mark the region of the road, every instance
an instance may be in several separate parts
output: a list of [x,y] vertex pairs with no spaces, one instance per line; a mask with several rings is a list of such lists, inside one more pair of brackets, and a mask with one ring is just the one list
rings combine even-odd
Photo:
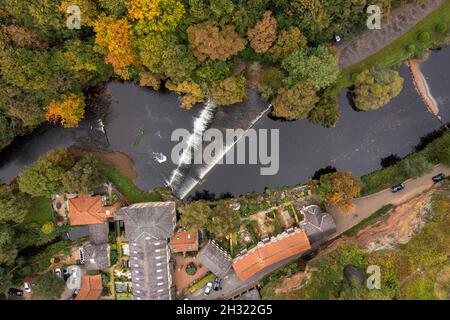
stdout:
[[[439,173],[443,173],[450,177],[450,168],[442,165],[437,165],[431,173],[415,179],[411,179],[405,182],[405,189],[397,193],[393,193],[388,189],[379,192],[371,195],[359,198],[354,200],[355,207],[352,213],[346,214],[336,209],[329,210],[335,220],[337,231],[330,239],[334,238],[356,225],[374,213],[383,206],[388,204],[399,205],[413,198],[430,189],[434,184],[431,178]],[[222,280],[222,290],[218,291],[213,291],[207,296],[203,296],[203,288],[188,296],[189,299],[194,300],[229,299],[256,286],[262,279],[276,270],[284,266],[297,259],[306,253],[302,253],[281,261],[257,273],[250,278],[244,281],[240,281],[232,269]],[[319,245],[313,245],[311,250],[319,249]]]

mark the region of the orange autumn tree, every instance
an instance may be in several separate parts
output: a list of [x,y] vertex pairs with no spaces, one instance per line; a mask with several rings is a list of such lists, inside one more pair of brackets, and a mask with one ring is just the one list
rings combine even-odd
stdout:
[[94,24],[94,30],[96,33],[96,37],[95,42],[97,46],[97,50],[102,54],[106,55],[105,62],[112,65],[116,73],[121,74],[123,73],[123,69],[129,66],[133,63],[134,59],[132,48],[132,39],[133,35],[131,26],[126,19],[121,19],[115,20],[111,17],[101,16]]
[[63,126],[67,128],[72,127],[76,127],[84,115],[85,102],[83,96],[71,93],[63,97],[63,101],[58,101],[52,100],[46,109],[46,119],[55,123],[60,122]]

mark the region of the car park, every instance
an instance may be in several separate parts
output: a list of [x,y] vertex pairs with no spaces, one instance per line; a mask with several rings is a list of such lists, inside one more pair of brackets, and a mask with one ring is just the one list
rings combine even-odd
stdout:
[[212,282],[208,282],[205,287],[204,290],[204,294],[205,296],[209,295],[213,287],[213,283]]
[[432,180],[435,182],[439,182],[445,179],[445,174],[441,173],[437,175],[432,177]]
[[405,184],[403,183],[399,183],[401,184],[398,184],[392,187],[391,190],[394,193],[398,192],[404,189],[405,188]]

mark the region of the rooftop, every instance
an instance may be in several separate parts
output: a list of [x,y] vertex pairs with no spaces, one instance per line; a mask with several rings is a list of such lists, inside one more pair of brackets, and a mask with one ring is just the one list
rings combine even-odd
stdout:
[[118,202],[112,206],[104,206],[102,196],[92,196],[81,194],[76,197],[68,200],[68,204],[70,220],[70,225],[82,225],[99,224],[105,222],[105,219],[112,218],[114,213],[120,208],[120,204]]
[[176,232],[172,237],[170,241],[170,245],[173,252],[181,252],[198,251],[198,234],[196,233],[192,233],[185,231],[179,231],[181,232]]
[[312,243],[323,240],[327,239],[330,235],[336,232],[336,226],[334,221],[331,215],[327,213],[322,211],[319,206],[315,205],[311,205],[303,208],[301,212],[305,219],[300,223],[308,236],[310,242]]
[[218,277],[222,277],[226,275],[231,268],[232,263],[232,259],[230,255],[225,251],[218,246],[214,241],[209,241],[199,252],[197,255],[197,259],[208,269]]
[[296,229],[293,233],[283,233],[273,238],[270,242],[266,243],[261,242],[254,248],[250,250],[245,254],[236,258],[233,263],[233,267],[240,280],[244,280],[252,276],[258,272],[276,263],[300,253],[307,251],[311,248],[308,238],[305,232],[300,229]]
[[110,261],[109,246],[107,243],[101,244],[91,244],[91,243],[83,246],[85,259],[84,263],[87,270],[101,270],[106,269],[110,267]]
[[79,293],[75,298],[75,300],[97,300],[100,298],[102,291],[102,280],[101,275],[97,275],[93,276],[83,275],[81,288]]

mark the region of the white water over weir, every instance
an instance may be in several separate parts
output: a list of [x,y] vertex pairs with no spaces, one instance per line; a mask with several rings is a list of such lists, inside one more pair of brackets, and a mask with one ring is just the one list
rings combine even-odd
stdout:
[[193,132],[189,138],[186,149],[182,152],[178,166],[173,172],[171,177],[169,181],[169,185],[175,193],[178,193],[178,188],[183,185],[186,179],[187,179],[186,174],[190,167],[192,162],[193,157],[195,152],[199,149],[203,142],[203,135],[206,130],[212,121],[214,117],[214,111],[216,107],[215,103],[209,98],[208,99],[204,108],[201,112],[199,116],[195,118],[193,128]]
[[[191,165],[186,165],[186,163],[190,163],[194,154],[199,148],[203,142],[203,134],[213,120],[215,105],[210,99],[198,118],[194,122],[194,133],[189,137],[188,150],[184,150],[181,161],[177,168],[173,173],[170,182],[170,186],[175,194],[181,199],[185,198],[206,176],[220,161],[241,139],[245,137],[249,130],[271,109],[272,105],[270,105],[254,118],[242,134],[233,142],[225,146],[221,152],[216,155],[211,163],[203,165],[194,176],[188,174],[191,167]],[[182,162],[186,160],[188,162]]]

